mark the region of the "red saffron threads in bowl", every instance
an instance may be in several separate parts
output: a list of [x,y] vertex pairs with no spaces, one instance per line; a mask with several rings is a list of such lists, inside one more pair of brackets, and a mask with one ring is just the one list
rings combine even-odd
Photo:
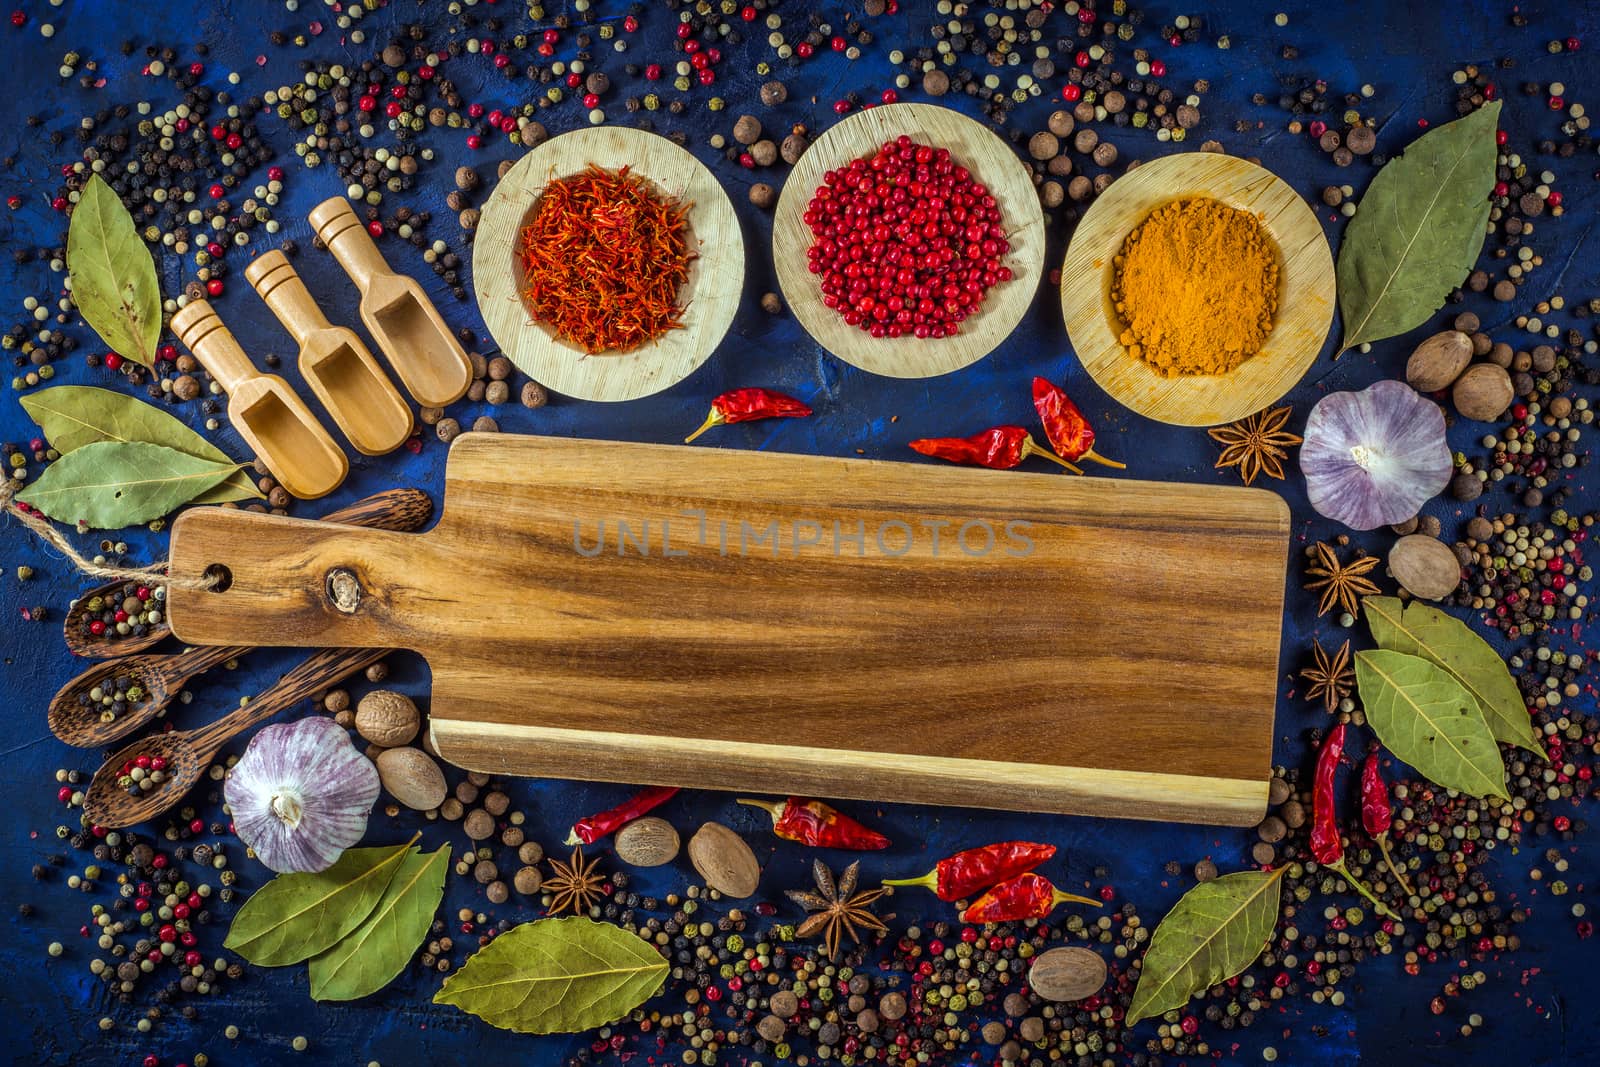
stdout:
[[683,308],[676,299],[696,255],[689,251],[686,218],[690,205],[655,193],[641,177],[630,175],[626,166],[613,173],[593,164],[584,173],[551,181],[540,196],[516,246],[524,271],[524,297],[535,321],[549,326],[559,337],[591,353],[631,351],[682,325]]

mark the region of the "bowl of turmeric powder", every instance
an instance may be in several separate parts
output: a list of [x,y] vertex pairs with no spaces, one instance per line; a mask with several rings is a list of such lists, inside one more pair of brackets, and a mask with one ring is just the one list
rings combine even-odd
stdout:
[[1218,153],[1189,152],[1142,164],[1114,182],[1081,219],[1062,265],[1062,311],[1071,343],[1086,370],[1115,399],[1141,415],[1171,424],[1207,426],[1230,422],[1267,407],[1288,392],[1308,370],[1327,341],[1336,299],[1334,264],[1328,242],[1312,209],[1282,179],[1252,162]]

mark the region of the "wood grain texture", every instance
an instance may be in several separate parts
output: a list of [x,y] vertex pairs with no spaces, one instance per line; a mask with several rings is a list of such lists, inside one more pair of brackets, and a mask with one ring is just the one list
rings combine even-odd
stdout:
[[[474,243],[473,284],[481,314],[502,351],[535,380],[558,393],[587,400],[625,401],[661,392],[687,377],[709,357],[728,331],[740,300],[744,281],[743,239],[731,202],[715,176],[693,156],[662,136],[627,127],[604,126],[573,131],[550,139],[526,154],[498,183],[482,211]],[[525,273],[516,247],[526,218],[550,180],[584,172],[591,163],[613,171],[624,167],[648,180],[656,192],[693,205],[687,216],[690,244],[699,253],[678,296],[685,309],[681,328],[669,331],[654,343],[631,352],[587,354],[581,347],[559,338],[546,325],[534,322],[522,295]]]
[[[952,372],[983,358],[1015,329],[1031,302],[1043,273],[1044,225],[1042,210],[1029,171],[1011,148],[985,126],[951,109],[929,104],[896,103],[860,111],[832,127],[807,149],[786,178],[774,219],[773,260],[783,293],[797,319],[823,348],[860,369],[891,377],[924,378]],[[808,271],[807,252],[814,240],[802,217],[814,192],[828,172],[875,153],[882,144],[903,134],[920,143],[948,149],[956,162],[970,169],[976,180],[986,185],[998,201],[1011,247],[1001,261],[1013,270],[1013,279],[990,288],[978,312],[964,321],[957,335],[940,339],[874,338],[824,305],[818,278]]]
[[[1162,158],[1130,170],[1095,201],[1078,225],[1063,264],[1060,300],[1069,338],[1083,366],[1114,399],[1147,418],[1178,425],[1209,426],[1234,421],[1275,403],[1301,379],[1319,354],[1331,325],[1336,293],[1333,258],[1316,214],[1292,188],[1272,173],[1241,158],[1197,151]],[[1276,245],[1280,269],[1278,316],[1262,350],[1228,374],[1165,378],[1147,363],[1130,355],[1118,339],[1123,327],[1112,303],[1113,262],[1131,231],[1162,205],[1193,197],[1208,197],[1259,216]]]
[[[172,572],[185,577],[222,563],[233,577],[226,592],[168,591],[173,630],[187,642],[405,647],[424,653],[433,671],[432,731],[444,758],[505,772],[1103,814],[1250,824],[1265,810],[1288,536],[1288,509],[1270,492],[664,446],[467,434],[451,448],[443,518],[423,536],[363,531],[220,509],[188,511],[173,526]],[[328,575],[348,571],[362,592],[349,614],[330,598]],[[619,554],[618,522],[633,533]],[[945,522],[936,552],[930,524]],[[776,540],[751,543],[774,523]]]

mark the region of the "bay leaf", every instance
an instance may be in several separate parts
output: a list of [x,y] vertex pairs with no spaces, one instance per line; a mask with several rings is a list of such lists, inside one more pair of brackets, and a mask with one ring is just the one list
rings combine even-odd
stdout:
[[[130,395],[91,386],[57,386],[21,397],[21,405],[40,428],[51,447],[64,454],[96,441],[141,442],[162,445],[216,463],[234,464],[228,455],[173,415]],[[263,497],[248,474],[238,470],[224,482],[196,499],[196,503],[213,503]]]
[[1380,648],[1425,658],[1447,671],[1476,699],[1495,738],[1502,743],[1519,746],[1545,759],[1545,754],[1538,742],[1520,690],[1503,659],[1489,643],[1460,620],[1439,609],[1416,602],[1405,605],[1396,597],[1365,597],[1362,602],[1369,627]]
[[1502,759],[1493,734],[1475,698],[1448,671],[1423,657],[1382,649],[1358,652],[1355,657],[1357,684],[1367,720],[1385,746],[1429,780],[1470,795],[1507,797]]
[[81,521],[96,529],[114,529],[147,522],[165,515],[217,485],[238,469],[238,465],[213,463],[164,446],[139,442],[119,443],[104,441],[83,446],[56,459],[18,498],[59,522],[74,523]]
[[1337,285],[1343,322],[1341,349],[1401,334],[1425,322],[1472,269],[1485,239],[1497,154],[1495,137],[1501,102],[1495,100],[1467,116],[1430,130],[1384,166],[1372,180],[1345,232],[1337,268]]
[[306,960],[330,948],[363,923],[379,903],[411,850],[410,842],[402,845],[348,849],[330,868],[317,873],[281,873],[254,893],[236,915],[223,944],[251,962],[263,966],[283,966]]
[[161,302],[158,278],[152,256],[137,232],[132,218],[110,186],[98,175],[91,175],[70,215],[66,262],[74,302],[85,321],[113,351],[147,367],[154,366],[156,345],[161,332]]
[[617,1020],[657,993],[669,969],[668,962],[651,944],[617,926],[577,916],[558,919],[543,919],[523,924],[493,939],[444,982],[433,1002],[451,1004],[499,1028],[534,1034],[582,1032]]
[[442,897],[451,849],[447,844],[428,856],[416,848],[410,852],[365,921],[311,960],[308,967],[311,997],[319,1001],[348,1001],[374,993],[388,985],[405,970],[428,932]]
[[1144,958],[1142,971],[1126,1017],[1126,1025],[1182,1007],[1195,994],[1242,972],[1259,957],[1271,936],[1278,918],[1282,876],[1286,866],[1273,871],[1247,871],[1226,875],[1192,887],[1159,923]]

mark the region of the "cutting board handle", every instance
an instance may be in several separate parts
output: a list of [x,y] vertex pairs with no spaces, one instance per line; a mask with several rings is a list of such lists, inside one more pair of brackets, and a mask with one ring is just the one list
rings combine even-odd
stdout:
[[182,514],[173,525],[169,571],[177,579],[218,576],[222,583],[213,590],[185,589],[178,581],[169,586],[166,610],[175,635],[192,645],[231,644],[266,646],[374,648],[406,647],[392,610],[397,599],[406,600],[414,585],[406,576],[429,573],[427,559],[437,555],[425,537],[270,516],[235,509],[199,508]]

